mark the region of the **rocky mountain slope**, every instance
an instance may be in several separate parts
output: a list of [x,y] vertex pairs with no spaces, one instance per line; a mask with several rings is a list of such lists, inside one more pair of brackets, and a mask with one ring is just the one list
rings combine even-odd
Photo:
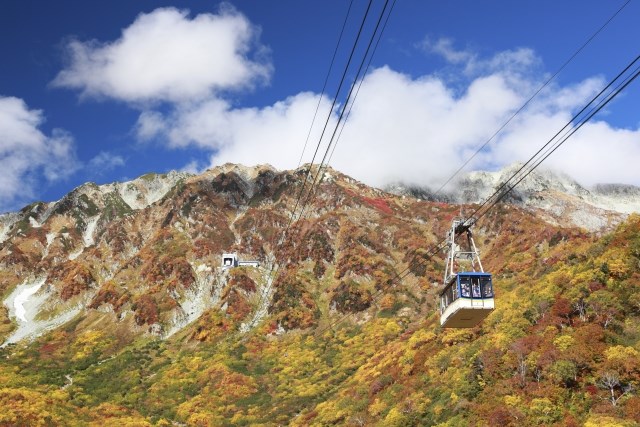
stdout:
[[[441,240],[456,214],[471,207],[399,196],[368,187],[331,169],[313,196],[304,217],[292,224],[282,244],[278,246],[306,177],[306,169],[280,172],[266,166],[225,165],[200,174],[147,175],[130,183],[80,187],[56,203],[35,203],[16,213],[1,216],[0,271],[0,425],[472,425],[636,425],[640,420],[640,400],[635,391],[640,383],[640,216],[630,215],[610,234],[598,237],[579,227],[564,226],[517,204],[501,204],[480,220],[474,231],[486,270],[494,274],[497,309],[478,328],[447,331],[439,327],[436,298],[443,271],[442,254],[426,259],[426,250]],[[260,260],[260,267],[220,268],[221,253],[236,252],[240,258]]]
[[[513,189],[507,198],[507,202],[528,208],[549,222],[564,226],[577,226],[596,232],[609,231],[630,214],[640,212],[640,187],[620,184],[599,184],[590,189],[585,188],[568,175],[542,168],[535,170]],[[481,203],[489,197],[523,165],[517,163],[496,172],[471,172],[465,175],[453,185],[451,189],[445,189],[438,193],[430,189],[400,184],[391,185],[386,189],[395,194],[404,194],[427,200],[435,200],[458,204]]]

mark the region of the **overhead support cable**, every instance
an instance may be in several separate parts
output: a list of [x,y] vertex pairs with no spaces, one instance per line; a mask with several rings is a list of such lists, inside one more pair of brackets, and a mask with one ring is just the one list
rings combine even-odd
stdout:
[[[633,66],[640,60],[640,55],[633,60],[595,96],[562,128],[546,143],[517,171],[508,179],[468,217],[463,222],[464,226],[455,232],[457,236],[467,229],[474,225],[494,207],[545,160],[634,81],[640,76],[640,65]],[[373,302],[393,286],[402,282],[412,271],[416,266],[424,266],[447,246],[447,237],[439,242],[433,245],[422,254],[413,256],[407,267],[390,279],[372,297]],[[319,335],[334,327],[356,313],[347,313],[315,333]],[[559,141],[555,138],[563,134]],[[529,168],[525,170],[525,166],[531,164]],[[512,180],[514,184],[508,185]],[[568,127],[567,132],[563,133]],[[577,123],[571,127],[574,122]]]
[[[278,255],[295,219],[297,210],[303,195],[306,186],[312,171],[312,167],[322,142],[325,133],[339,98],[340,93],[346,79],[351,63],[353,59],[367,19],[370,11],[373,0],[369,0],[365,13],[360,24],[356,38],[351,49],[347,63],[342,74],[338,88],[335,95],[312,159],[311,164],[306,174],[301,188],[287,224],[280,238],[276,243],[276,247],[273,250],[274,258],[267,276],[268,283],[273,283],[280,267],[280,263],[278,259]],[[351,5],[350,6],[342,28],[338,44],[339,44],[347,22]],[[333,55],[331,69],[339,47],[337,45]],[[260,305],[262,305],[267,295],[260,295]],[[326,76],[323,92],[326,87],[329,75]],[[309,136],[303,150],[303,155],[306,148]],[[316,112],[317,114],[321,100],[320,98]],[[313,183],[309,190],[310,194],[313,190]],[[371,37],[371,41],[375,36],[375,30]],[[306,204],[303,204],[301,210],[303,212]],[[312,128],[315,121],[315,114],[311,127]],[[306,198],[304,203],[308,203],[309,198]],[[312,134],[310,128],[308,135]],[[385,9],[388,1],[386,0]],[[370,40],[369,46],[372,44]],[[299,214],[298,218],[302,217]]]
[[353,5],[353,0],[351,0],[338,39],[330,64],[322,89],[321,93],[318,100],[312,121],[305,141],[303,149],[299,160],[296,169],[301,166],[303,157],[313,129],[315,122],[329,79],[342,39],[350,13],[351,9]]
[[[309,177],[311,173],[312,167],[322,142],[325,133],[330,121],[333,112],[338,101],[340,92],[345,81],[351,62],[353,58],[359,41],[363,31],[364,26],[372,4],[372,0],[369,0],[365,14],[362,20],[355,40],[341,78],[335,95],[320,136],[313,156],[310,163],[310,167],[308,170],[296,201],[293,211],[293,215],[294,217],[305,189]],[[290,225],[292,223],[293,217],[289,224]]]
[[624,4],[599,27],[573,54],[566,60],[556,72],[552,75],[526,100],[524,104],[509,117],[506,122],[501,125],[468,159],[442,184],[434,194],[434,196],[438,195],[468,164],[510,124],[512,120],[522,112],[531,102],[535,98],[587,47],[609,24],[632,0],[627,0]]
[[[469,217],[472,217],[481,212],[484,207],[498,197],[501,199],[513,189],[508,187],[510,181],[513,180],[548,147],[554,144],[560,145],[565,142],[568,137],[560,140],[559,144],[557,138],[567,129],[571,130],[571,126],[578,122],[577,130],[593,117],[603,106],[607,104],[625,88],[637,77],[632,74],[626,77],[618,87],[607,93],[612,86],[618,81],[640,60],[640,56],[637,56],[613,79],[576,114],[526,162],[507,180],[500,185],[491,196],[484,201]],[[592,115],[587,111],[593,105],[600,106]],[[535,169],[540,163],[537,163],[531,170]],[[586,111],[586,118],[582,117]],[[576,132],[572,132],[571,135]]]
[[308,193],[298,218],[302,217],[305,209],[313,195],[313,188],[320,183],[319,177],[323,175],[323,169],[326,169],[327,165],[325,162],[336,137],[338,129],[339,129],[345,115],[346,108],[349,104],[353,93],[354,93],[355,83],[359,80],[370,50],[372,46],[388,5],[389,0],[386,0],[383,8],[377,21],[375,28],[367,46],[366,50],[359,67],[354,80],[354,84],[351,85],[342,109],[339,116],[328,144],[315,176],[309,192]]

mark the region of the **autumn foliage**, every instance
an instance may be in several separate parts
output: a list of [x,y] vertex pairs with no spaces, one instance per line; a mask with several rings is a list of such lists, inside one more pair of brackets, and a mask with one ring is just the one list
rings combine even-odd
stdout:
[[[99,220],[93,244],[85,246],[82,227],[73,228],[87,218],[62,205],[55,224],[43,223],[41,231],[24,220],[8,241],[0,244],[0,292],[7,296],[28,274],[47,273],[47,284],[37,298],[52,295],[39,322],[86,299],[86,308],[74,317],[27,340],[0,348],[0,425],[120,425],[467,426],[631,426],[640,424],[640,216],[632,215],[611,232],[596,236],[579,229],[558,227],[525,210],[500,204],[477,223],[474,232],[485,270],[493,273],[497,309],[479,325],[470,329],[441,329],[436,299],[442,277],[442,254],[428,255],[430,247],[442,238],[461,207],[390,196],[337,174],[323,181],[309,214],[293,223],[286,235],[282,234],[305,176],[303,172],[280,174],[265,169],[250,179],[227,169],[180,183],[155,204],[136,211],[113,204]],[[230,251],[261,260],[261,268],[220,268],[220,253]],[[0,308],[0,338],[7,338],[19,325],[4,304]],[[281,251],[274,252],[282,237]]]

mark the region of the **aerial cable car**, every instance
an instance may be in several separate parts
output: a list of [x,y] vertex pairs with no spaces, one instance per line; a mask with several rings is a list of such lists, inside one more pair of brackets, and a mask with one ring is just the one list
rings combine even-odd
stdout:
[[444,287],[440,294],[440,322],[442,327],[453,328],[469,328],[477,325],[494,310],[494,297],[491,274],[484,272],[477,249],[475,245],[470,227],[465,220],[455,218],[447,236],[449,250],[446,263],[444,278]]

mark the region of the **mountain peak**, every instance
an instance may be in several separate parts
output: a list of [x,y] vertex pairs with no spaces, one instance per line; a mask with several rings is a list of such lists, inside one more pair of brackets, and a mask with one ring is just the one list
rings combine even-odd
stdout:
[[[537,168],[513,188],[504,201],[522,206],[537,212],[547,220],[560,225],[583,227],[591,231],[600,231],[609,230],[633,212],[640,212],[640,188],[628,185],[600,184],[590,190],[584,187],[567,174],[546,168]],[[427,187],[396,185],[386,187],[391,193],[409,195],[426,200],[434,200],[452,203],[480,203],[488,199],[512,176],[522,168],[523,164],[518,162],[497,171],[475,171],[465,174],[438,195]],[[508,185],[514,185],[517,181],[513,181]]]
[[[450,228],[452,218],[471,207],[399,197],[365,185],[328,168],[302,216],[291,221],[308,170],[316,176],[319,166],[305,165],[292,171],[277,171],[267,165],[251,167],[226,164],[200,174],[148,174],[126,183],[81,186],[56,202],[31,204],[18,213],[0,216],[0,371],[6,421],[11,424],[33,424],[33,410],[52,415],[68,410],[68,424],[88,425],[110,417],[114,424],[186,424],[394,425],[463,424],[468,420],[487,420],[494,425],[559,423],[571,413],[582,423],[594,412],[613,414],[601,375],[616,371],[620,381],[637,383],[638,350],[632,348],[638,316],[636,284],[640,217],[632,215],[614,234],[601,239],[583,230],[565,226],[525,199],[492,210],[474,227],[474,237],[485,271],[493,274],[497,310],[474,329],[454,330],[439,327],[437,303],[444,255],[432,251]],[[571,180],[547,175],[536,178],[525,195],[535,201],[538,195],[569,216],[594,215],[585,205],[575,211]],[[468,188],[478,190],[501,179],[487,172],[469,180]],[[221,256],[235,253],[240,265],[222,267]],[[638,414],[631,398],[617,402],[622,411]],[[634,193],[630,188],[602,188],[604,193]],[[522,369],[524,361],[532,360],[531,369]]]
[[264,173],[265,171],[272,172],[278,171],[272,166],[268,164],[263,164],[252,166],[246,166],[241,164],[231,163],[225,163],[225,164],[217,166],[204,172],[202,176],[215,176],[221,173],[226,173],[233,172],[240,176],[246,180],[254,180],[260,173]]

